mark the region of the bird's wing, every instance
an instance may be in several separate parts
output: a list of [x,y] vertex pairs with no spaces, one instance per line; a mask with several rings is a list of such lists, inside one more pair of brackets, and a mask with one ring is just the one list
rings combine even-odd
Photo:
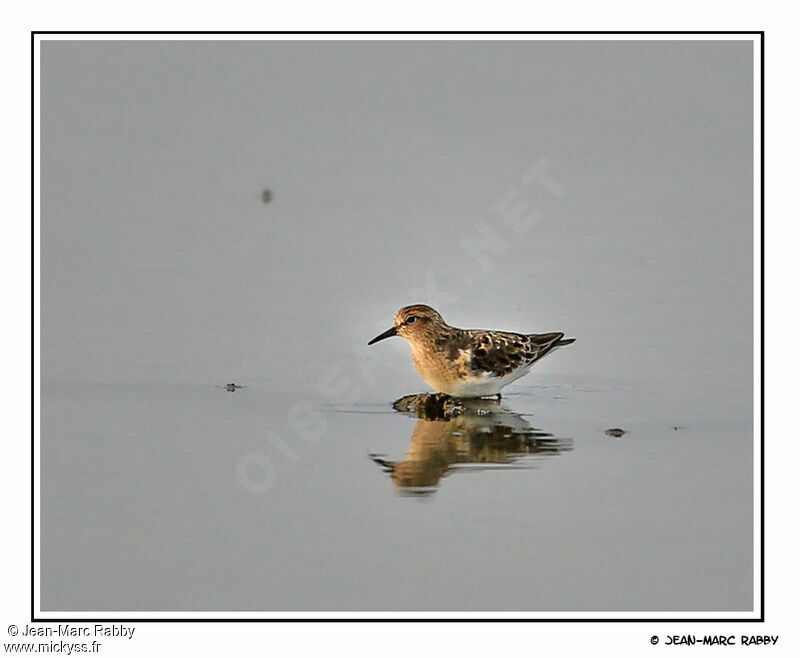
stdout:
[[471,370],[487,373],[497,377],[503,377],[520,368],[527,368],[544,356],[559,344],[564,335],[560,332],[527,335],[505,332],[472,330],[470,338]]

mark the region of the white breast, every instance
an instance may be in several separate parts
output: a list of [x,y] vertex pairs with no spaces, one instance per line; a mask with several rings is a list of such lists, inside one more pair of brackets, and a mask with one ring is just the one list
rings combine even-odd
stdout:
[[502,388],[525,375],[529,372],[531,366],[523,366],[502,377],[491,376],[487,374],[467,377],[450,383],[449,386],[450,390],[441,391],[455,397],[480,397],[494,395],[500,392]]

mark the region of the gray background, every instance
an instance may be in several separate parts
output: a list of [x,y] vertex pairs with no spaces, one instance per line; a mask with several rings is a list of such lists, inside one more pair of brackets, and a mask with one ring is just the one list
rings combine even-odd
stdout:
[[[751,610],[753,606],[753,258],[752,47],[750,42],[563,42],[45,42],[42,46],[42,604],[44,610]],[[401,339],[366,348],[366,341],[387,328],[397,307],[414,302],[434,304],[451,324],[522,331],[563,331],[579,339],[508,389],[507,406],[543,430],[572,440],[573,451],[523,468],[454,473],[425,500],[394,495],[392,482],[365,456],[368,451],[403,459],[415,421],[391,412],[392,399],[424,390]],[[275,483],[262,494],[247,492],[235,474],[243,454],[264,454],[275,467]],[[520,236],[504,225],[495,208],[512,191],[541,214]],[[303,400],[325,415],[328,430],[312,445],[291,425],[290,409]],[[481,265],[460,242],[480,235],[488,225],[503,245]],[[543,157],[563,195],[522,178]],[[349,379],[338,398],[321,389],[319,381]],[[271,430],[291,444],[296,459],[277,449]],[[248,386],[233,394],[214,387],[230,380]],[[619,441],[603,435],[613,425],[630,431]],[[259,199],[265,186],[275,194],[269,205]]]

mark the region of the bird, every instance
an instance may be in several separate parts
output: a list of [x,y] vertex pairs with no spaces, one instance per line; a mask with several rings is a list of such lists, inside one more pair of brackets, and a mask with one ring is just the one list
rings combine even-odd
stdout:
[[415,304],[398,309],[392,327],[369,341],[368,346],[394,336],[401,336],[409,343],[415,368],[422,379],[436,391],[456,398],[501,397],[501,391],[505,386],[527,374],[533,365],[543,357],[559,348],[573,343],[575,338],[565,338],[562,332],[527,334],[503,331],[472,329],[461,329],[448,325],[436,310],[424,304]]

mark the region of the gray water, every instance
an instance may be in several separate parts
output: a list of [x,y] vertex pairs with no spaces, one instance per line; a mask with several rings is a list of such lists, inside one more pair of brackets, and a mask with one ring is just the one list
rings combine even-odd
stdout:
[[[745,611],[753,609],[753,260],[752,45],[730,42],[294,42],[46,42],[42,48],[42,272],[41,598],[43,611],[303,611],[326,610]],[[365,342],[390,326],[397,307],[428,302],[453,325],[532,332],[561,331],[578,339],[506,389],[503,401],[478,401],[456,417],[430,418],[392,408],[396,398],[426,391],[400,338],[367,347]]]

